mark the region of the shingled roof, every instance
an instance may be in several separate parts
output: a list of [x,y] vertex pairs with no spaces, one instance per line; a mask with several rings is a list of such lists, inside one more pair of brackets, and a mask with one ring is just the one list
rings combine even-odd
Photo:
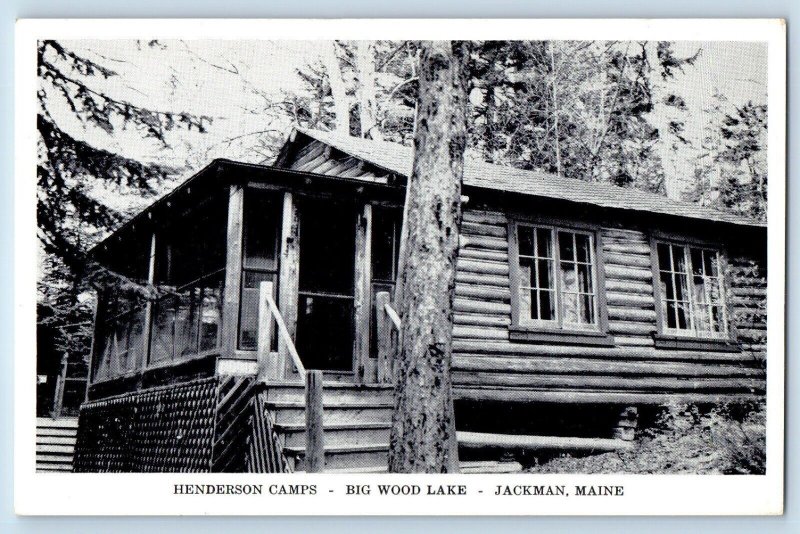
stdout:
[[[539,171],[524,170],[467,159],[464,169],[464,185],[540,197],[557,199],[599,206],[605,208],[630,210],[749,226],[767,226],[765,223],[740,215],[724,212],[692,203],[670,199],[664,196],[605,183],[588,182],[559,176]],[[396,143],[363,139],[296,127],[296,131],[349,155],[407,178],[411,174],[413,159],[413,149]]]

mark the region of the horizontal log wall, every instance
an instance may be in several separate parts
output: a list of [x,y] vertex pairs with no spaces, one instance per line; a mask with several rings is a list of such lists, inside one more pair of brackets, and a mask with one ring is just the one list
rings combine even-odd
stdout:
[[740,352],[714,352],[655,348],[653,337],[657,326],[649,237],[644,232],[618,228],[602,228],[599,232],[603,258],[608,333],[615,339],[612,347],[519,342],[510,340],[508,327],[511,323],[511,289],[509,279],[508,222],[504,213],[465,209],[462,227],[465,244],[459,253],[455,290],[453,378],[457,396],[465,399],[573,402],[665,403],[670,400],[703,402],[734,399],[764,392],[764,372],[753,360],[764,348],[766,328],[763,299],[766,293],[764,274],[752,260],[735,257],[729,259],[731,314],[744,349]]

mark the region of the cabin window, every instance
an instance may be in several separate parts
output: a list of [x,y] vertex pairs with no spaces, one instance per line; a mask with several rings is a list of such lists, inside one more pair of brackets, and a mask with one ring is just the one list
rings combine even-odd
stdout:
[[514,225],[516,249],[511,252],[517,257],[512,272],[515,284],[514,322],[515,326],[578,331],[596,331],[600,328],[596,274],[595,242],[594,233],[570,229],[532,225],[519,223]]
[[[242,277],[238,341],[238,349],[243,350],[257,350],[260,283],[266,281],[273,282],[273,297],[276,297],[279,262],[279,241],[281,209],[278,196],[271,192],[247,189],[244,198],[244,246],[242,264]],[[277,342],[276,336],[272,335],[273,343]]]
[[658,242],[656,246],[662,331],[668,334],[703,337],[727,337],[728,328],[724,287],[723,264],[720,252],[709,248],[674,243]]

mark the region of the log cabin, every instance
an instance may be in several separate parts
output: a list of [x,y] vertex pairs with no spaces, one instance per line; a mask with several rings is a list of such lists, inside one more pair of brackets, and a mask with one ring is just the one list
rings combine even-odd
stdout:
[[[146,299],[120,291],[99,293],[86,402],[81,407],[75,471],[242,471],[275,472],[317,470],[354,472],[385,470],[392,405],[392,349],[399,320],[390,303],[397,275],[405,189],[414,151],[406,146],[294,128],[271,166],[217,159],[137,215],[92,250],[93,258],[110,270],[158,290],[158,298]],[[744,217],[645,192],[468,160],[464,170],[461,239],[454,293],[452,374],[458,435],[464,471],[499,469],[485,451],[546,450],[601,451],[629,447],[641,411],[672,403],[720,403],[758,400],[765,395],[767,225]],[[316,458],[307,448],[312,441],[321,452]]]

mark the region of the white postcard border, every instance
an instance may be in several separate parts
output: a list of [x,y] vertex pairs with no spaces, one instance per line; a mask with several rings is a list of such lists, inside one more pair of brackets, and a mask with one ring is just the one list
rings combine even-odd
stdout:
[[[786,114],[786,24],[779,20],[714,19],[710,20],[453,19],[225,20],[204,19],[54,20],[18,20],[16,31],[15,283],[15,457],[15,509],[18,514],[74,515],[503,515],[722,515],[779,514],[783,511],[785,334]],[[590,39],[724,40],[768,42],[768,166],[770,190],[768,213],[768,343],[767,474],[758,476],[658,475],[359,475],[107,474],[48,474],[35,472],[35,299],[37,264],[35,200],[36,168],[36,38],[75,39],[173,38],[188,39],[262,39],[266,36],[273,40],[290,39]],[[565,485],[569,490],[577,485],[623,485],[623,497],[505,497],[492,495],[493,488],[500,485]],[[388,497],[376,495],[378,484],[427,484],[466,484],[467,496],[428,496]],[[175,484],[262,484],[263,495],[175,495]],[[317,495],[269,495],[269,486],[276,484],[317,484]],[[367,485],[373,488],[369,496],[345,496],[346,485]]]

